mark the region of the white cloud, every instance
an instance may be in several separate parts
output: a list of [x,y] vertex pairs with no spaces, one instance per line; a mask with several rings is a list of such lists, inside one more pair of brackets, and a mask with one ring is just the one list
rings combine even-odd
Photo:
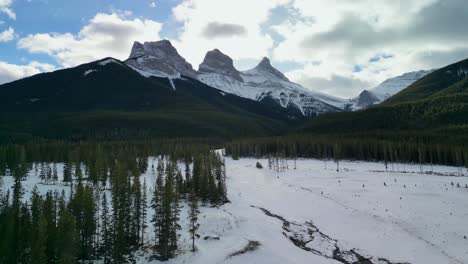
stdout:
[[12,3],[12,0],[0,0],[0,13],[4,13],[10,18],[14,20],[16,19],[16,15],[10,7]]
[[[269,50],[273,47],[273,38],[261,30],[261,24],[268,20],[271,10],[276,7],[289,1],[290,0],[240,0],[236,1],[228,0],[185,0],[173,9],[173,15],[175,19],[184,24],[177,39],[172,41],[179,51],[188,61],[194,64],[195,68],[201,63],[207,51],[217,48],[237,60],[244,59],[259,59],[268,54]],[[226,34],[219,34],[219,28],[229,28],[231,32],[223,32]],[[213,25],[217,27],[213,31]]]
[[[295,0],[289,8],[296,14],[280,24],[272,27],[283,39],[273,51],[273,57],[276,61],[302,63],[304,67],[286,74],[293,80],[315,90],[329,92],[331,86],[336,85],[334,91],[335,95],[346,96],[356,95],[363,89],[371,88],[386,79],[410,71],[439,67],[466,58],[462,56],[454,60],[455,56],[466,54],[465,44],[468,39],[466,24],[468,17],[468,6],[464,0],[413,0],[403,1],[331,0],[326,2],[318,0]],[[328,88],[323,88],[323,82],[311,82],[310,80],[329,80]],[[361,71],[354,71],[355,64],[360,66]],[[371,62],[371,59],[379,56],[383,58]],[[360,83],[364,86],[360,88],[355,83]],[[318,86],[310,86],[314,83]]]
[[7,42],[13,40],[15,37],[15,33],[13,28],[11,27],[8,28],[8,29],[2,32],[0,32],[0,42]]
[[41,71],[42,72],[48,72],[53,71],[57,68],[55,66],[50,64],[38,62],[36,61],[32,61],[27,65],[33,67]]
[[0,84],[10,82],[18,79],[23,78],[43,72],[51,71],[55,69],[55,66],[49,64],[33,61],[26,65],[19,65],[11,64],[4,62],[0,61]]
[[27,50],[32,53],[43,53],[48,54],[57,60],[63,67],[69,67],[99,59],[106,57],[114,57],[118,59],[126,59],[129,54],[133,41],[152,41],[160,39],[159,35],[162,25],[152,20],[145,20],[137,18],[132,19],[128,18],[129,12],[107,14],[99,13],[84,26],[79,33],[75,35],[70,33],[59,34],[55,33],[34,34],[18,40],[18,48]]
[[156,3],[154,2],[152,2],[148,5],[152,8],[155,8],[156,7]]

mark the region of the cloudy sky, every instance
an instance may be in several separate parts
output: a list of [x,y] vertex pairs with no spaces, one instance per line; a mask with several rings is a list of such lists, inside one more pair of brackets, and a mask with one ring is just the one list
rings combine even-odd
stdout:
[[308,88],[342,97],[352,97],[388,78],[410,71],[435,68],[468,58],[468,0],[241,0],[34,0],[0,0],[0,84],[37,73],[76,65],[109,56],[124,59],[128,56],[133,41],[153,41],[165,38],[170,40],[182,55],[197,69],[207,51],[217,48],[234,58],[237,69],[243,70],[253,66],[264,56],[270,57],[273,64],[290,78]]

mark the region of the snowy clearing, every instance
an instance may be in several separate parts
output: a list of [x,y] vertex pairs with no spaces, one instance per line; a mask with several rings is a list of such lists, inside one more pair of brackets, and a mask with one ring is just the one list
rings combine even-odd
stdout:
[[[280,173],[270,170],[266,159],[246,159],[234,160],[226,157],[228,198],[231,202],[218,208],[201,207],[200,222],[200,238],[195,242],[199,251],[191,253],[186,205],[181,212],[182,225],[179,256],[165,263],[362,263],[414,263],[429,264],[454,263],[459,264],[468,263],[468,201],[468,177],[448,176],[459,174],[458,167],[434,166],[434,174],[419,173],[420,165],[397,164],[393,166],[395,172],[385,172],[384,163],[356,162],[340,162],[340,172],[336,171],[335,163],[327,161],[327,170],[323,161],[310,159],[298,160],[296,170],[293,161],[288,161],[288,169]],[[147,228],[147,249],[137,253],[136,263],[159,263],[148,260],[151,254],[149,247],[154,241],[153,228]],[[58,189],[69,190],[69,186],[59,185],[39,185],[40,192]],[[40,181],[34,176],[29,176],[23,187],[29,191]],[[155,184],[154,176],[149,169],[142,177],[146,178],[149,189]],[[13,178],[4,176],[5,186],[11,186]],[[264,166],[263,170],[255,167],[257,160]],[[425,166],[423,170],[431,170],[430,166]]]

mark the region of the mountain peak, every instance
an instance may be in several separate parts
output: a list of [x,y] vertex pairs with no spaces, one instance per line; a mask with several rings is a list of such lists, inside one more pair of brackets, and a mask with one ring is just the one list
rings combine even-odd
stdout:
[[141,56],[145,54],[144,47],[140,42],[135,41],[133,44],[129,58],[133,58]]
[[196,73],[191,64],[186,61],[178,52],[169,40],[163,39],[163,40],[152,42],[145,42],[142,44],[138,42],[134,42],[130,56],[127,62],[128,65],[139,70],[157,75],[165,74],[173,76],[174,75],[180,74],[194,78],[196,78]]
[[271,64],[271,62],[269,58],[267,57],[263,57],[262,59],[257,66],[258,67],[272,67]]
[[261,61],[259,63],[254,69],[261,71],[266,72],[274,76],[279,78],[284,81],[288,81],[289,83],[289,79],[281,72],[272,66],[271,63],[270,59],[266,57],[263,57]]
[[203,61],[199,67],[199,73],[216,73],[220,74],[227,75],[239,81],[242,81],[242,76],[241,78],[240,73],[234,66],[232,58],[218,50],[219,49],[215,49],[207,52]]

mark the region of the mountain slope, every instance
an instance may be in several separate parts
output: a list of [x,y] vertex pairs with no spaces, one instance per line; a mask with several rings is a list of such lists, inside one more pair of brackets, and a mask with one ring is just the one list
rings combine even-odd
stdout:
[[373,93],[367,90],[362,91],[357,97],[350,99],[349,103],[346,107],[346,109],[351,110],[353,111],[367,108],[375,104],[377,104],[381,102],[381,100]]
[[254,100],[269,105],[277,105],[287,110],[292,115],[301,116],[314,116],[326,112],[334,112],[343,110],[346,100],[312,91],[290,81],[279,71],[273,67],[268,59],[264,58],[255,68],[241,72],[236,69],[231,58],[216,49],[208,52],[203,62],[196,72],[167,40],[154,42],[135,43],[129,58],[125,63],[146,77],[156,76],[161,77],[166,77],[172,80],[181,76],[188,76],[227,93]]
[[442,142],[449,142],[466,145],[468,141],[468,78],[467,71],[462,71],[467,67],[468,59],[435,71],[424,77],[381,104],[365,110],[349,113],[340,113],[321,116],[307,123],[299,132],[310,134],[320,134],[365,137],[374,137],[399,140],[403,139]]
[[74,139],[113,138],[137,138],[153,136],[164,137],[233,137],[254,135],[258,136],[281,133],[292,123],[290,117],[282,108],[263,105],[251,100],[227,94],[188,77],[177,79],[159,78],[155,77],[147,78],[118,60],[110,58],[68,69],[37,75],[0,86],[0,137],[2,141],[37,138]]
[[450,86],[455,84],[460,81],[468,77],[468,59],[452,64],[440,69],[435,71],[419,80],[404,90],[389,99],[384,103],[389,104],[398,103],[427,98],[431,96],[435,93],[443,90]]
[[400,76],[394,77],[386,80],[374,88],[369,90],[365,90],[356,97],[352,98],[346,106],[345,109],[354,111],[357,110],[365,109],[373,105],[379,104],[402,90],[406,88],[418,80],[435,70],[420,70],[422,71],[409,72],[404,74]]
[[386,80],[374,88],[370,90],[373,94],[377,96],[382,102],[404,89],[408,87],[418,80],[422,78],[435,70],[421,70],[419,71],[409,72],[397,77],[391,78]]
[[236,70],[233,65],[232,59],[218,50],[214,50],[207,53],[203,62],[199,68],[199,80],[211,86],[232,94],[258,101],[264,101],[275,102],[285,108],[295,109],[305,116],[314,116],[326,112],[334,112],[342,110],[343,100],[330,96],[311,91],[306,89],[301,86],[290,81],[279,71],[272,66],[268,58],[264,58],[255,68],[241,72]]

